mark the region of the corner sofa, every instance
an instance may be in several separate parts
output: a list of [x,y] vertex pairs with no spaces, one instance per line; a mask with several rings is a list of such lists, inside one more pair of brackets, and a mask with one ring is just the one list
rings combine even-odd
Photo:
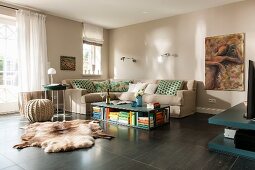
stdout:
[[[154,102],[158,102],[161,104],[170,104],[170,116],[172,117],[181,118],[190,115],[194,113],[196,108],[196,84],[197,84],[195,80],[184,80],[183,85],[181,89],[177,91],[176,95],[171,95],[149,94],[143,94],[143,102],[147,103]],[[78,79],[65,79],[61,82],[64,84],[68,84],[69,88],[65,92],[65,107],[67,111],[76,113],[85,114],[91,114],[92,110],[91,103],[103,101],[100,95],[100,92],[96,92],[90,93],[85,89],[77,89],[72,87],[71,82]],[[126,100],[133,101],[135,100],[135,96],[133,92],[110,92],[111,100]],[[159,83],[160,80],[132,80],[131,82],[135,83],[139,82],[148,83]],[[110,79],[109,82],[114,82],[123,81],[123,80]],[[97,82],[104,81],[106,80],[90,80],[93,82]]]

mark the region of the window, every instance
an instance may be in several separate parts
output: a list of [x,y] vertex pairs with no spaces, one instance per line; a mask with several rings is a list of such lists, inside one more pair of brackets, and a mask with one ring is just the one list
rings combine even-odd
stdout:
[[100,75],[102,74],[101,65],[101,50],[103,42],[104,42],[103,37],[103,28],[92,24],[84,23],[83,24],[83,70],[83,74],[86,75]]
[[16,23],[15,19],[16,18],[3,15],[0,15],[0,104],[4,104],[0,106],[0,107],[4,107],[2,106],[10,103],[17,102],[17,93],[18,95],[17,88],[18,83],[17,68],[17,40]]
[[101,45],[94,43],[84,42],[83,45],[83,74],[86,75],[101,75]]

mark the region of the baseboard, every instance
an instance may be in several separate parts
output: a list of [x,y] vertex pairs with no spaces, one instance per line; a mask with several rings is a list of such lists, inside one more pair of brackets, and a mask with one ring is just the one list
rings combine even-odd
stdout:
[[201,113],[216,114],[217,114],[224,111],[223,109],[213,108],[198,107],[196,107],[196,112]]
[[15,114],[18,114],[20,112],[18,111],[10,111],[8,112],[0,112],[0,115]]

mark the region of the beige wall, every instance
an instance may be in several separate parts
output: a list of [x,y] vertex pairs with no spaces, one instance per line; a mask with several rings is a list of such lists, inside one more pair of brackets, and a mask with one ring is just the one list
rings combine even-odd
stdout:
[[16,16],[16,10],[11,9],[0,6],[0,14],[1,14],[14,17]]
[[[109,35],[109,31],[106,29],[104,29],[104,43],[102,47],[102,75],[100,76],[87,77],[82,75],[82,34],[83,28],[82,23],[70,20],[63,18],[50,15],[47,15],[46,20],[47,47],[48,60],[49,67],[52,67],[56,69],[57,73],[54,77],[54,82],[56,83],[60,82],[64,79],[71,78],[83,78],[104,79],[108,79],[108,55],[109,43],[108,39]],[[66,71],[60,70],[60,56],[72,56],[76,57],[76,71]],[[0,7],[0,14],[2,14],[15,17],[16,11],[8,8]]]
[[[82,30],[83,28],[82,23],[50,15],[47,15],[46,21],[47,41],[48,54],[49,66],[54,68],[57,70],[57,74],[54,77],[54,82],[60,82],[64,79],[71,78],[98,78],[103,79],[108,78],[108,30],[104,30],[104,43],[102,49],[102,72],[103,72],[102,76],[94,77],[86,77],[82,76]],[[66,71],[60,70],[60,56],[72,56],[76,57],[76,71]]]
[[[233,33],[245,33],[245,64],[247,65],[249,59],[255,60],[255,1],[249,0],[242,2],[228,5],[191,13],[172,17],[153,21],[112,30],[110,31],[109,64],[109,77],[114,78],[143,79],[193,79],[204,82],[204,52],[204,41],[206,36],[223,35]],[[203,83],[199,83],[198,91],[197,104],[200,110],[204,110],[208,108],[212,111],[219,109],[225,109],[238,103],[246,100],[246,92],[228,91],[207,91],[203,90]],[[157,56],[166,52],[177,53],[179,57],[171,57],[164,59],[162,63],[158,63]],[[137,64],[130,61],[121,62],[120,58],[124,56],[129,57],[133,57],[137,59]],[[208,103],[208,98],[214,98],[218,100],[216,104]],[[247,74],[246,75],[245,83],[247,88]],[[247,66],[245,72],[247,73]]]

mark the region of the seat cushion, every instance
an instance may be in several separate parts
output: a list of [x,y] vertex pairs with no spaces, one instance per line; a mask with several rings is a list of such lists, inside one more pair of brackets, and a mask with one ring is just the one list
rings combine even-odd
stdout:
[[[100,93],[90,93],[83,95],[81,98],[81,103],[87,103],[100,102],[104,101],[105,103],[105,98],[104,96],[103,101],[100,95]],[[116,98],[115,94],[114,93],[110,93],[110,96],[111,100],[115,100]]]
[[147,94],[143,95],[143,100],[145,103],[158,102],[161,104],[165,104],[179,106],[182,104],[182,97],[178,96],[164,95],[154,94],[150,95]]

